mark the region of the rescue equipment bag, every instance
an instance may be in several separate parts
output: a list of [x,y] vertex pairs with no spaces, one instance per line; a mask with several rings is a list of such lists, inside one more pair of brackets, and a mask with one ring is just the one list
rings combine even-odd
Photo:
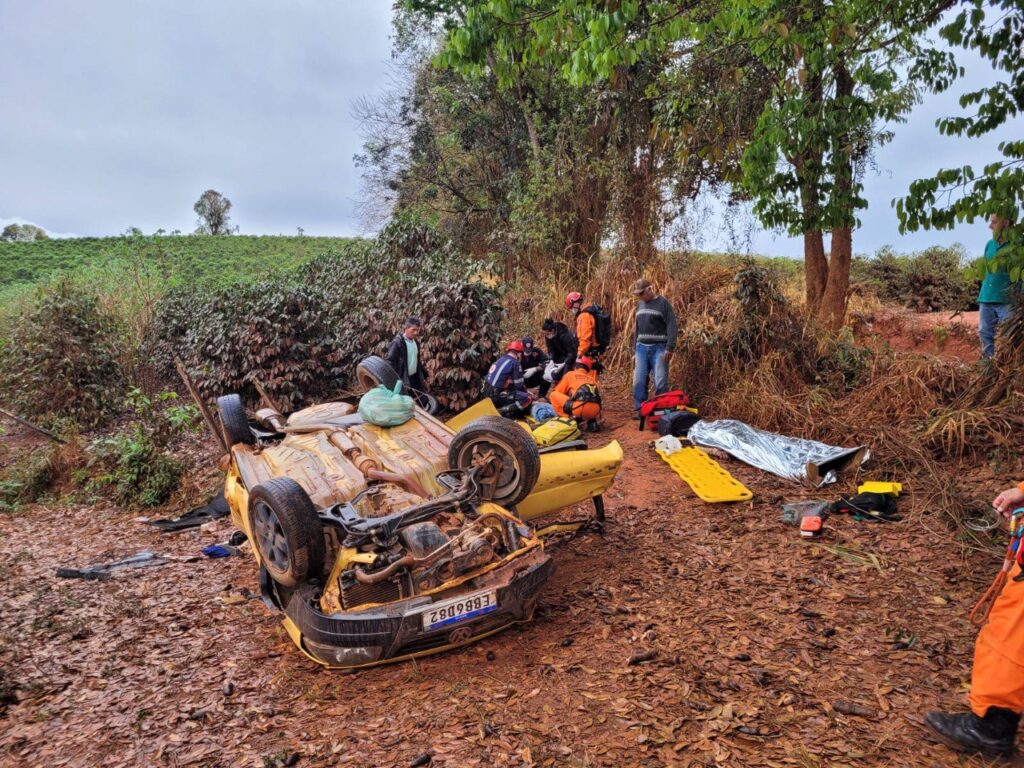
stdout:
[[684,410],[689,403],[689,399],[683,390],[677,389],[666,392],[645,401],[640,405],[639,420],[639,428],[641,432],[645,429],[658,430],[658,422],[662,415],[675,411]]
[[685,437],[690,429],[701,417],[689,410],[680,410],[666,413],[660,416],[657,425],[657,429],[660,435],[670,435],[678,438]]
[[579,350],[580,354],[586,354],[589,352],[598,354],[602,354],[606,352],[610,343],[612,334],[612,320],[610,314],[598,305],[594,304],[589,306],[584,310],[593,316],[595,321],[595,346],[590,350]]
[[581,433],[575,420],[562,417],[558,417],[547,420],[532,430],[532,435],[538,446],[545,447],[566,441],[575,440],[581,438]]

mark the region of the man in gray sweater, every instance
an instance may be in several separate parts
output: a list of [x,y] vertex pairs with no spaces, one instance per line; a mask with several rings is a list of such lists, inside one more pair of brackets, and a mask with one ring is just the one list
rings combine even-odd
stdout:
[[670,302],[656,293],[652,285],[648,280],[642,278],[636,281],[633,292],[639,299],[636,315],[635,346],[635,364],[633,382],[634,409],[639,410],[641,403],[647,399],[649,380],[653,371],[655,395],[668,391],[668,366],[676,344],[677,328],[675,315]]

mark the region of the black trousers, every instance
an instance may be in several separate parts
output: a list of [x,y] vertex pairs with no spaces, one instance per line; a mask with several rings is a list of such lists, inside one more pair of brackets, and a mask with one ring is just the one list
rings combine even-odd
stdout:
[[539,397],[545,398],[552,384],[543,378],[543,370],[539,368],[536,372],[529,376],[525,377],[524,382],[527,389],[537,387]]

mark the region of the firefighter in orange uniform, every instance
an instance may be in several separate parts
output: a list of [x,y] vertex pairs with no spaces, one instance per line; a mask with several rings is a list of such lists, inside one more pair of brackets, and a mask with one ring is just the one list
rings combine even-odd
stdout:
[[549,399],[557,415],[573,418],[584,423],[586,430],[598,432],[601,413],[601,400],[597,389],[598,375],[594,368],[595,362],[591,357],[584,356],[577,359],[574,370],[566,373],[549,394]]
[[[940,741],[959,751],[990,755],[1007,756],[1013,753],[1017,728],[1024,705],[1024,581],[1020,565],[1015,563],[976,641],[969,700],[971,712],[958,714],[930,712],[925,717],[926,724]],[[1016,487],[1000,493],[993,502],[994,509],[1009,518],[1014,510],[1024,506],[1024,482]]]

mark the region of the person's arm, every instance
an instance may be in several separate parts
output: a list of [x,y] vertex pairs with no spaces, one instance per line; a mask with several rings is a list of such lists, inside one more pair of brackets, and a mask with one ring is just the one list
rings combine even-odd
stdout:
[[393,340],[387,353],[386,360],[400,377],[403,376],[402,366],[404,347],[404,340],[399,333]]
[[524,374],[520,362],[517,360],[513,362],[511,374],[513,388],[520,392],[528,392],[525,385]]
[[567,396],[569,395],[569,391],[573,377],[571,375],[567,375],[560,379],[553,389],[554,391]]
[[668,353],[672,353],[675,349],[677,338],[677,323],[675,314],[671,302],[664,298],[664,313],[666,325],[667,347]]
[[993,507],[1001,514],[1005,517],[1009,518],[1012,514],[1013,510],[1024,505],[1024,481],[1017,486],[1013,488],[1005,490],[998,495],[993,502]]
[[588,354],[595,343],[595,319],[590,312],[581,311],[577,320],[578,350],[578,354]]

